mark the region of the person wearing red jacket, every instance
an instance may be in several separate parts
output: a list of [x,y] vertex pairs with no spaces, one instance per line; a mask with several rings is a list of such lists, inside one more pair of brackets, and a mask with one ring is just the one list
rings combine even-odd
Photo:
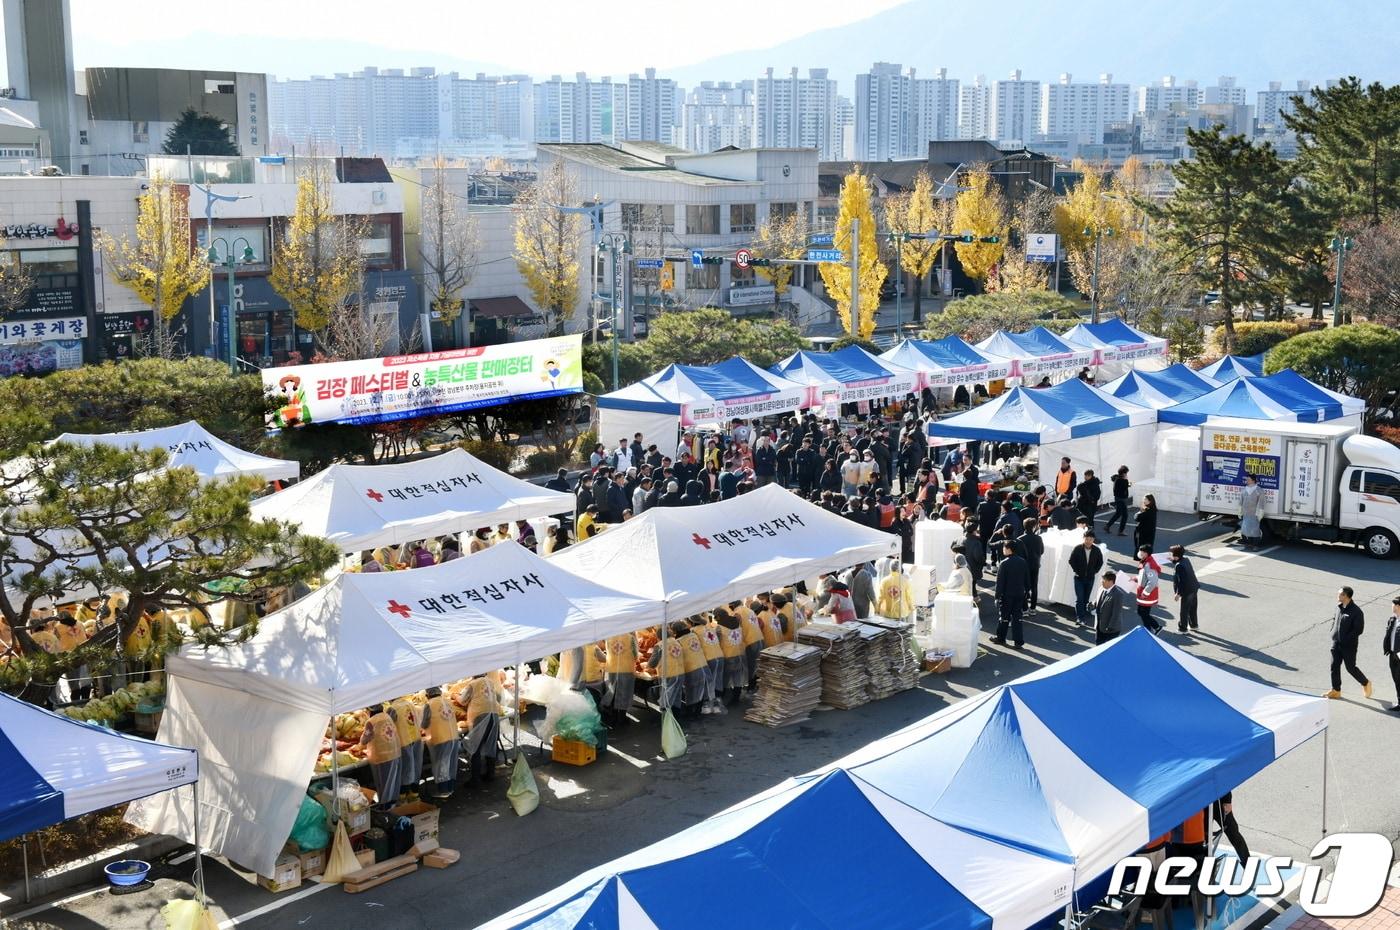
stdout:
[[1155,559],[1149,546],[1144,545],[1138,549],[1137,558],[1139,566],[1136,599],[1139,615],[1142,625],[1155,635],[1162,629],[1162,624],[1152,617],[1152,609],[1159,603],[1160,587],[1160,567]]

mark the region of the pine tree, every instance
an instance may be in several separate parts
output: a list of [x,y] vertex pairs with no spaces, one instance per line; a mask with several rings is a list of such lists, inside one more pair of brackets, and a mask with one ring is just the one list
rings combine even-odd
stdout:
[[1224,136],[1219,125],[1208,131],[1187,130],[1187,141],[1195,157],[1173,167],[1178,187],[1169,202],[1150,208],[1150,214],[1165,224],[1161,241],[1180,272],[1219,294],[1218,306],[1227,352],[1234,349],[1234,308],[1273,302],[1285,282],[1288,230],[1282,219],[1289,213],[1294,197],[1290,172],[1269,144],[1255,145],[1242,135]]
[[[869,179],[858,168],[844,178],[839,196],[839,208],[833,241],[849,258],[843,263],[824,263],[818,266],[828,293],[836,302],[838,319],[846,333],[868,340],[874,331],[879,307],[880,292],[888,270],[880,259],[873,203],[873,191]],[[849,260],[850,250],[856,246],[851,237],[853,220],[858,220],[859,263],[856,271],[859,311],[857,320],[851,320],[852,284]]]
[[1284,116],[1285,124],[1298,135],[1298,165],[1321,209],[1332,217],[1334,226],[1348,220],[1359,220],[1369,225],[1379,223],[1385,214],[1400,208],[1400,86],[1387,87],[1377,82],[1364,87],[1356,77],[1349,77],[1330,87],[1312,89],[1310,99],[1296,98],[1294,114]]
[[198,113],[192,108],[186,108],[167,133],[162,148],[164,154],[172,155],[236,156],[240,154],[238,147],[232,136],[229,128],[214,116]]

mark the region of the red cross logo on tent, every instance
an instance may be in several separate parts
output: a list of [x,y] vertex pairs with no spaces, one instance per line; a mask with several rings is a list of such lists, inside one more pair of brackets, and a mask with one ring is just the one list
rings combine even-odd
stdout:
[[366,492],[366,496],[377,502],[382,502],[383,498],[383,494],[373,489],[371,489]]
[[388,610],[405,618],[409,617],[411,610],[407,605],[402,604],[391,598],[388,604]]
[[693,533],[692,542],[696,545],[702,547],[708,551],[711,546],[711,542],[708,538],[704,537],[697,533]]

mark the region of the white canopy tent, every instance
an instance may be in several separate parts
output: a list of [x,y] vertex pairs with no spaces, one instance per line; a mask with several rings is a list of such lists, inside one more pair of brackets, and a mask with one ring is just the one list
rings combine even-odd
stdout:
[[819,574],[899,553],[899,537],[858,525],[806,501],[779,486],[770,485],[729,500],[688,508],[654,508],[581,544],[577,544],[554,556],[552,561],[582,576],[603,579],[635,595],[666,602],[666,619],[681,618],[755,592],[804,580]]
[[542,488],[494,469],[460,448],[439,455],[403,464],[365,466],[337,464],[300,483],[253,503],[253,516],[290,522],[307,534],[326,537],[345,553],[471,530],[504,522],[574,511],[573,495]]
[[[167,660],[168,694],[159,738],[198,749],[205,764],[200,818],[210,849],[267,875],[294,821],[330,715],[631,631],[661,620],[662,604],[590,581],[511,543],[436,566],[397,572],[341,574],[320,590],[261,620],[257,634],[246,643],[212,651],[189,645]],[[127,819],[144,829],[190,838],[194,811],[186,799],[163,796],[134,807]]]
[[85,446],[105,445],[146,450],[161,448],[168,450],[170,467],[188,467],[205,479],[253,475],[269,481],[292,480],[299,476],[299,464],[294,461],[271,458],[242,450],[216,437],[194,420],[172,426],[145,430],[95,434],[64,433],[53,441]]

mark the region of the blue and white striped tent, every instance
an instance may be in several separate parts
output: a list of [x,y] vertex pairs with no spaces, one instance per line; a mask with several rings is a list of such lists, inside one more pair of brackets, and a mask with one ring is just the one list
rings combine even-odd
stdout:
[[1177,363],[1159,371],[1131,370],[1119,378],[1101,386],[1101,390],[1120,398],[1142,406],[1158,409],[1174,406],[1203,395],[1219,387],[1218,383],[1181,364]]
[[1200,373],[1219,382],[1225,382],[1248,377],[1259,377],[1263,375],[1264,357],[1266,353],[1260,353],[1253,356],[1239,356],[1227,355],[1213,363],[1200,369]]
[[1155,412],[1094,388],[1076,378],[1050,388],[1038,389],[1016,387],[991,401],[964,413],[927,424],[930,438],[954,440],[980,440],[1036,444],[1040,445],[1093,436],[1133,426],[1155,423]]
[[[653,928],[683,930],[737,925],[793,928],[847,926],[980,928],[1020,930],[1067,908],[1076,892],[1102,877],[1114,865],[1327,727],[1327,701],[1257,683],[1217,668],[1137,629],[1124,637],[962,702],[817,771],[779,785],[674,836],[592,871],[484,926],[491,928]],[[700,899],[685,893],[699,874],[712,893]]]
[[1305,396],[1296,389],[1271,379],[1251,376],[1227,381],[1217,389],[1188,401],[1158,411],[1159,421],[1166,423],[1196,425],[1221,417],[1279,421],[1322,422],[1343,416],[1343,407],[1340,402],[1324,396]]
[[80,815],[195,782],[198,777],[198,758],[196,752],[120,734],[61,716],[0,693],[0,842]]

